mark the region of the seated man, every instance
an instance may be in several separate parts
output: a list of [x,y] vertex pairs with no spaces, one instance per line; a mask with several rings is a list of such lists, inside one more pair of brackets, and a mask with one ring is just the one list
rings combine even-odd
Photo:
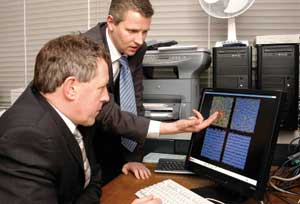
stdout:
[[[73,35],[67,35],[50,41],[42,48],[36,58],[33,82],[27,88],[10,109],[3,114],[0,119],[0,195],[1,203],[46,204],[63,204],[80,203],[85,204],[98,203],[101,192],[101,174],[99,166],[95,162],[92,142],[95,128],[95,118],[101,110],[104,103],[109,102],[109,95],[106,87],[109,79],[108,72],[109,58],[102,45],[97,44],[83,36]],[[151,197],[136,199],[132,204],[159,204],[161,200]]]

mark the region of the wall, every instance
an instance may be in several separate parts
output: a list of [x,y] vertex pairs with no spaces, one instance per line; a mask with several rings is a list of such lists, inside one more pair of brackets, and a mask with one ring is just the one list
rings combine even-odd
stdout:
[[[60,35],[78,31],[83,32],[92,26],[96,24],[98,20],[105,20],[108,10],[108,6],[111,0],[66,0],[62,1],[56,0],[1,0],[0,17],[0,108],[9,106],[10,102],[10,89],[26,86],[31,81],[33,73],[34,59],[38,51],[44,43],[51,39]],[[160,40],[177,40],[179,44],[186,45],[196,44],[202,47],[212,47],[216,41],[226,40],[227,30],[227,19],[222,19],[210,18],[202,9],[199,4],[198,0],[151,0],[155,11],[150,31],[147,40],[153,39]],[[256,0],[251,8],[243,14],[236,18],[237,38],[243,40],[248,40],[252,43],[256,35],[285,34],[291,34],[300,33],[300,0]],[[206,74],[210,80],[211,73],[210,69]]]

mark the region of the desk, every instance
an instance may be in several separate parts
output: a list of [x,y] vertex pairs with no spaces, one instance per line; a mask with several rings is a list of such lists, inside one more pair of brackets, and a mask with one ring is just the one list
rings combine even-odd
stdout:
[[[154,172],[155,164],[145,164],[151,170],[152,176],[147,180],[140,180],[136,179],[133,175],[120,175],[102,188],[103,192],[101,198],[101,204],[129,204],[136,198],[135,193],[140,189],[145,187],[156,183],[166,179],[171,179],[186,187],[190,189],[199,187],[200,185],[203,186],[212,185],[211,181],[192,175],[186,175],[164,174],[158,174]],[[272,201],[268,203],[281,204],[287,204],[272,194],[268,195],[268,197]],[[244,204],[255,204],[258,202],[254,200],[249,200]],[[290,197],[295,201],[294,203],[296,204],[296,197]]]

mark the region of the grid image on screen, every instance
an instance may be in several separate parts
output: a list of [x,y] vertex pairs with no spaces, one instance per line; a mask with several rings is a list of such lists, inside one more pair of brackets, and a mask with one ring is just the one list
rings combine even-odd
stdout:
[[231,129],[247,132],[249,133],[253,133],[254,131],[257,117],[260,104],[260,99],[238,98],[236,98],[236,100],[232,118],[231,125]]
[[212,105],[210,111],[210,115],[217,111],[221,114],[220,115],[213,123],[213,125],[214,125],[226,128],[228,126],[231,110],[233,103],[233,98],[231,97],[224,97],[214,96],[213,98]]
[[[267,190],[269,174],[272,163],[272,155],[275,148],[278,135],[280,120],[279,113],[284,94],[276,91],[241,89],[228,89],[208,88],[203,90],[201,98],[199,111],[204,117],[208,117],[215,111],[221,112],[221,118],[200,132],[193,133],[191,140],[186,162],[186,168],[197,175],[206,177],[218,184],[209,193],[213,192],[218,194],[221,190],[224,203],[236,203],[235,197],[240,193],[241,198],[254,196],[259,199],[263,200],[265,190]],[[202,195],[209,197],[207,188],[197,191]],[[233,195],[227,197],[226,194]]]
[[203,146],[201,152],[201,156],[206,157],[212,160],[219,161],[220,161],[220,159],[224,142],[226,132],[222,130],[212,128],[208,128],[206,131]]
[[249,147],[250,145],[251,137],[247,136],[245,136],[233,133],[229,133],[226,143],[223,157],[222,162],[232,166],[243,170],[244,169],[248,154]]

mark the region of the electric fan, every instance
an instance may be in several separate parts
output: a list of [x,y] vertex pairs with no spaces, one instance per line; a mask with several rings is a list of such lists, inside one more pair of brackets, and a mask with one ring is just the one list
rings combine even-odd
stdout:
[[227,41],[223,42],[218,42],[216,43],[216,47],[228,45],[244,44],[248,44],[248,42],[246,41],[238,41],[236,37],[236,32],[235,17],[242,14],[244,12],[254,3],[254,0],[199,0],[199,2],[204,11],[209,15],[217,18],[228,19],[228,26]]

